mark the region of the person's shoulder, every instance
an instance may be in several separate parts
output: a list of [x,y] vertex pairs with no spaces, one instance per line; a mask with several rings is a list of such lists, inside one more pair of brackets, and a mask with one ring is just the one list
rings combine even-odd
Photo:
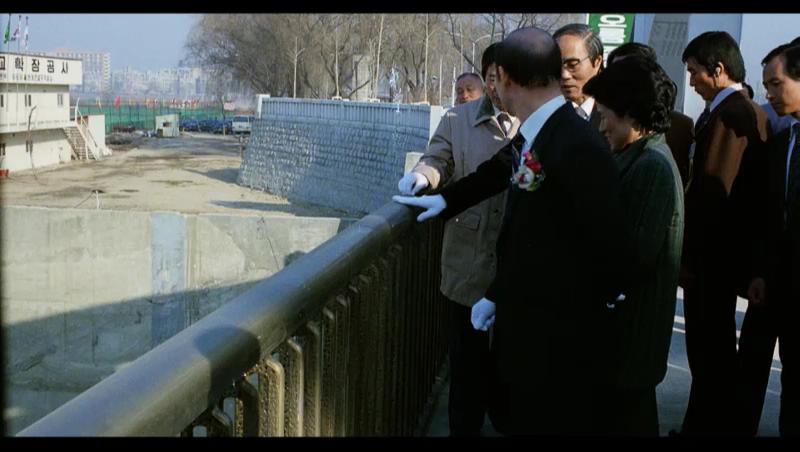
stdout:
[[445,113],[443,117],[451,121],[456,121],[461,120],[470,121],[474,120],[481,107],[482,98],[480,99],[456,105],[448,109]]
[[739,128],[745,126],[757,126],[762,124],[766,126],[768,119],[767,113],[756,103],[747,97],[738,92],[730,95],[730,101],[720,105],[720,111],[719,118],[725,127],[730,128]]
[[680,174],[668,146],[662,144],[646,146],[642,154],[633,165],[631,172],[638,174],[650,182],[665,181],[675,178],[680,179]]
[[768,141],[772,145],[779,147],[783,146],[787,146],[791,138],[791,127],[788,127],[781,130],[771,137]]
[[671,122],[675,125],[681,124],[679,125],[693,126],[694,122],[691,117],[673,109],[670,113],[671,118]]

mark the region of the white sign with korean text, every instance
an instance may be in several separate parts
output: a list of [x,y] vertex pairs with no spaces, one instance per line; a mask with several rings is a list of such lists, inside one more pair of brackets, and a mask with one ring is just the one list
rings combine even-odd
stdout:
[[82,85],[82,61],[78,60],[34,55],[27,55],[11,53],[0,53],[0,83],[44,84],[51,85]]

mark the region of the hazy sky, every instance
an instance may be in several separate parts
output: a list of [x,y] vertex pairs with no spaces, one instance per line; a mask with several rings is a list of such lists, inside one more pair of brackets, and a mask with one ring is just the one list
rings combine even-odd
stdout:
[[[49,52],[59,49],[68,49],[74,51],[107,51],[111,53],[111,62],[112,70],[122,69],[126,66],[141,70],[175,67],[184,56],[183,47],[189,32],[197,16],[193,14],[37,14],[29,14],[29,50]],[[3,34],[8,20],[8,11],[0,16]],[[17,22],[19,13],[12,13],[12,34]],[[26,12],[23,11],[21,31],[24,30]],[[9,50],[16,51],[16,42],[12,42]]]

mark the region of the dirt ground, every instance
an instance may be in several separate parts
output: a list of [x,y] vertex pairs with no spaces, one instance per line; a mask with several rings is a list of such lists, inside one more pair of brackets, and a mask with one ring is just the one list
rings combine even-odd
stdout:
[[138,137],[131,143],[113,147],[113,155],[100,160],[76,161],[40,169],[13,172],[6,178],[0,178],[0,202],[4,206],[14,205],[73,208],[154,211],[170,211],[187,213],[270,214],[268,215],[343,217],[348,216],[343,212],[315,205],[291,202],[283,198],[236,184],[241,159],[239,142],[236,137],[184,132],[180,138],[154,138]]

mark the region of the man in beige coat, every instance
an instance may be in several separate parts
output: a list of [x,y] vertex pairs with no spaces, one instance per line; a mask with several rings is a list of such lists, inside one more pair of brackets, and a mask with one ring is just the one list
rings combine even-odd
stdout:
[[[442,278],[440,289],[445,297],[453,301],[449,343],[451,374],[449,401],[449,423],[451,436],[479,436],[488,402],[489,336],[487,332],[475,330],[470,320],[471,308],[482,297],[495,276],[496,262],[495,249],[504,210],[505,193],[488,199],[464,211],[445,224],[441,265]],[[520,122],[503,111],[494,86],[496,74],[493,51],[495,46],[491,44],[482,55],[482,74],[486,84],[486,94],[479,99],[456,106],[445,114],[420,161],[397,185],[402,194],[416,194],[428,189],[438,189],[471,173],[482,163],[499,151],[517,131]]]

